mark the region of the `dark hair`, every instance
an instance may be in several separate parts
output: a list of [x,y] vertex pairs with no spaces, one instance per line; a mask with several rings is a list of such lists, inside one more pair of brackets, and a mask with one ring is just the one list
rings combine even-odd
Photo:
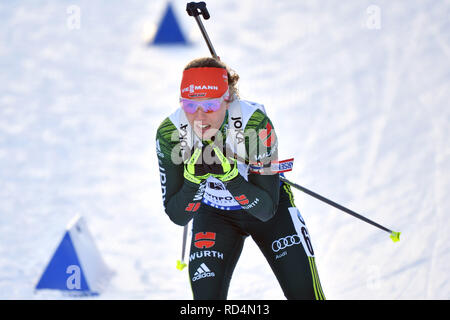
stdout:
[[184,71],[192,68],[209,67],[218,68],[222,68],[227,70],[228,82],[230,96],[229,101],[233,101],[235,98],[239,98],[239,94],[238,90],[237,85],[239,79],[239,75],[233,70],[229,68],[226,64],[219,60],[215,59],[211,57],[201,57],[203,58],[198,58],[191,61],[185,66]]

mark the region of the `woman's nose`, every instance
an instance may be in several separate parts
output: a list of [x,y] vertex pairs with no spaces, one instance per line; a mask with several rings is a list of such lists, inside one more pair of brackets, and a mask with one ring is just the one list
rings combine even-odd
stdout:
[[196,120],[205,120],[206,118],[206,111],[205,113],[201,107],[198,107],[195,113],[194,114]]

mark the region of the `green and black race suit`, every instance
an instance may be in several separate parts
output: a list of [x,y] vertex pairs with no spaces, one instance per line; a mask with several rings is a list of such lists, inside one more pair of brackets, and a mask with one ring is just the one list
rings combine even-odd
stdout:
[[[192,235],[189,258],[189,274],[194,299],[226,299],[232,274],[240,256],[245,239],[250,235],[264,255],[275,275],[287,299],[325,299],[318,275],[311,240],[304,221],[295,205],[292,193],[288,185],[280,183],[279,174],[260,174],[249,170],[248,163],[241,163],[238,177],[227,182],[211,177],[199,184],[190,181],[184,178],[184,165],[179,156],[182,149],[190,146],[186,141],[189,126],[178,120],[182,115],[179,110],[162,122],[157,132],[157,152],[160,170],[160,178],[165,212],[174,223],[184,226],[193,218]],[[231,134],[244,146],[248,162],[266,166],[277,159],[277,138],[271,122],[262,109],[253,103],[238,101],[243,110],[242,119],[230,108],[217,136],[226,145]],[[238,153],[242,156],[242,148]]]
[[[211,177],[199,185],[184,179],[183,174],[184,167],[182,161],[174,161],[174,154],[178,153],[180,146],[179,132],[176,124],[168,117],[162,123],[158,129],[156,139],[164,208],[171,220],[178,225],[186,225],[201,206],[207,205],[226,210],[244,210],[255,217],[263,221],[267,221],[275,214],[278,203],[280,182],[278,174],[269,175],[253,174],[248,174],[248,182],[242,174],[225,184]],[[260,109],[256,109],[247,121],[242,137],[245,141],[245,147],[248,155],[252,157],[249,161],[267,164],[276,157],[277,142],[271,121]],[[222,145],[226,145],[227,131],[229,127],[228,113],[220,129],[220,134],[215,136],[223,137]],[[262,150],[263,154],[257,154],[257,150]],[[248,134],[248,132],[255,132],[260,134]]]

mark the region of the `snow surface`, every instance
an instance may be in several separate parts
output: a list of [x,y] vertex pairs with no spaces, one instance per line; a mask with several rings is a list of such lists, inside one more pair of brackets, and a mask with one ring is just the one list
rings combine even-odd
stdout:
[[[450,233],[448,215],[450,208],[450,106],[450,0],[267,1],[209,0],[208,5],[212,18],[204,23],[220,57],[241,75],[240,89],[242,98],[264,103],[279,136],[281,157],[295,157],[294,171],[286,177],[401,233],[401,242],[393,244],[388,234],[295,190],[296,201],[311,234],[321,281],[327,299],[450,299]],[[95,299],[192,299],[187,270],[180,272],[174,266],[181,253],[182,228],[171,223],[163,212],[154,137],[159,123],[176,108],[182,67],[193,58],[210,55],[194,21],[184,13],[186,1],[173,1],[181,27],[192,42],[188,46],[149,47],[149,35],[160,19],[167,1],[118,1],[0,1],[0,299],[64,299],[71,298],[52,291],[34,292],[34,287],[63,234],[65,226],[77,213],[84,216],[107,265],[117,273],[104,293]],[[258,248],[248,238],[230,286],[229,299],[285,299],[273,275]],[[80,9],[79,29],[73,14]]]

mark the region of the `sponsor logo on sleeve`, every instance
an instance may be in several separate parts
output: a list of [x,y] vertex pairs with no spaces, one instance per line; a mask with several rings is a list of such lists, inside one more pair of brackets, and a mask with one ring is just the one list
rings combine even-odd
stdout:
[[275,132],[273,129],[272,125],[268,122],[265,129],[260,130],[259,134],[258,135],[265,147],[273,147],[277,139]]

